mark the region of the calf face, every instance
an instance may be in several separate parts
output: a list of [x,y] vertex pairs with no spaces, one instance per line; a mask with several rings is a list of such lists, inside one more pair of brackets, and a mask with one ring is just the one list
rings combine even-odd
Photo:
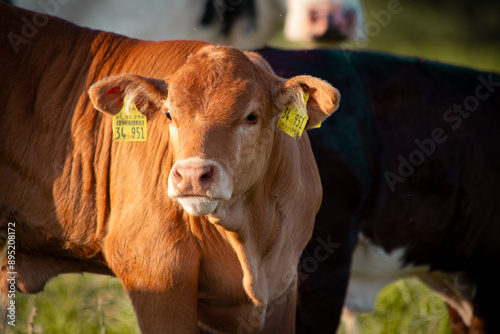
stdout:
[[[319,124],[337,108],[339,97],[337,90],[325,82],[308,76],[300,76],[287,80],[277,77],[261,57],[253,53],[245,53],[229,47],[206,46],[188,58],[185,63],[166,80],[146,78],[130,74],[121,74],[104,79],[90,87],[89,94],[96,109],[109,114],[114,114],[121,109],[123,99],[133,100],[142,113],[164,112],[169,121],[169,140],[174,162],[168,177],[168,195],[180,203],[189,214],[196,216],[206,216],[218,222],[225,219],[228,214],[241,214],[241,203],[264,176],[271,160],[277,158],[270,155],[274,147],[278,152],[286,147],[286,143],[296,141],[276,128],[276,123],[287,104],[293,103],[308,110],[309,121],[306,128]],[[303,97],[304,92],[311,94],[306,107]]]

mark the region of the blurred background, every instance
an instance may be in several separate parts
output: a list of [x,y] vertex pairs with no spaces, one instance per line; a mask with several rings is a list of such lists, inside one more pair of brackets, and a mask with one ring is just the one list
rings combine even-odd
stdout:
[[[367,34],[366,40],[354,39],[332,46],[340,49],[372,50],[391,53],[403,56],[414,56],[486,71],[500,72],[500,1],[496,0],[399,0],[364,0]],[[18,293],[16,297],[17,313],[16,327],[7,326],[5,333],[139,333],[134,313],[127,297],[117,279],[103,276],[86,274],[82,275],[63,275],[49,282],[44,291],[36,295],[28,296]],[[451,333],[446,308],[443,302],[414,278],[394,283],[382,291],[377,301],[375,313],[357,316],[360,333]],[[333,47],[325,44],[295,43],[286,40],[281,32],[271,39],[270,46],[290,48]],[[401,11],[381,20],[381,11],[398,4]],[[342,327],[338,333],[346,333]]]
[[[370,50],[382,51],[404,56],[414,56],[462,66],[470,67],[478,70],[500,72],[500,1],[494,0],[392,0],[363,0],[366,20],[367,36],[365,41],[350,40],[341,43],[340,47],[349,49]],[[301,48],[310,46],[304,43],[294,43],[285,40],[282,34],[278,34],[271,41],[272,46],[291,48]],[[391,3],[401,11],[397,14],[392,14],[387,24],[380,24],[376,17],[380,17],[380,12],[388,9]],[[320,47],[328,47],[327,44]]]
[[[500,72],[500,2],[495,0],[478,0],[474,1],[466,0],[400,0],[403,8],[400,14],[393,16],[393,20],[386,28],[382,28],[380,34],[369,41],[367,48],[375,50],[382,50],[401,55],[416,56],[453,64],[470,67],[480,70]],[[364,0],[367,22],[372,19],[371,11],[377,12],[388,1],[372,0]]]

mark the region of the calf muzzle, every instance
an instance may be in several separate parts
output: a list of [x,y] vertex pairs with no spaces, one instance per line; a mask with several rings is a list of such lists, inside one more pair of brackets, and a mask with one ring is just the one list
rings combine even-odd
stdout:
[[173,168],[172,175],[172,181],[175,188],[184,195],[200,196],[204,196],[211,186],[213,185],[215,178],[216,167],[212,165],[208,165],[199,167],[195,167],[180,165],[178,165]]
[[171,198],[178,201],[186,212],[192,215],[199,216],[205,216],[210,214],[214,214],[221,204],[231,198],[232,194],[232,183],[229,176],[220,164],[212,160],[197,158],[189,158],[175,163],[171,170],[169,177],[169,188],[168,193]]

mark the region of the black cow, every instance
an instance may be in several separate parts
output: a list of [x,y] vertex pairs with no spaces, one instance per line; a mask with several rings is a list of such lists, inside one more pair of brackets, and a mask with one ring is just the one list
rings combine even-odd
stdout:
[[[454,302],[466,304],[468,297],[473,308],[473,319],[463,319],[462,330],[490,333],[500,333],[500,324],[496,319],[500,294],[494,269],[500,262],[500,195],[500,75],[411,58],[401,58],[383,54],[335,50],[281,51],[265,49],[259,52],[270,62],[277,74],[284,77],[305,74],[321,77],[337,87],[343,96],[339,110],[318,129],[309,132],[324,187],[323,205],[317,217],[314,235],[302,259],[302,278],[300,304],[297,315],[298,333],[331,333],[337,328],[348,280],[352,254],[362,230],[364,236],[361,243],[365,250],[376,249],[402,269],[415,270],[432,287],[447,295],[452,293]],[[460,285],[467,293],[445,290],[451,277],[466,277],[467,286]],[[459,308],[462,316],[467,312]]]

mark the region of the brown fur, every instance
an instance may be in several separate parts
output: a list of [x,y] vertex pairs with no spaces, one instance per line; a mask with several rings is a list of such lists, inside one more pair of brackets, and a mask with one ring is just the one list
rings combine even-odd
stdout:
[[[12,34],[23,36],[23,16],[32,21],[33,13],[0,4],[0,41],[3,46],[0,62],[0,125],[0,203],[6,212],[0,221],[4,245],[8,221],[16,221],[16,252],[17,288],[26,293],[39,292],[50,278],[61,273],[85,271],[114,274],[121,280],[133,303],[142,333],[197,333],[199,322],[211,329],[227,332],[294,332],[295,301],[298,259],[312,232],[314,217],[320,205],[321,185],[306,133],[298,142],[275,128],[277,118],[286,103],[299,102],[303,90],[311,93],[308,111],[313,123],[319,123],[337,108],[339,97],[337,91],[328,84],[310,77],[297,77],[286,81],[269,72],[269,65],[257,55],[249,53],[250,58],[233,48],[212,46],[204,42],[178,41],[153,43],[135,40],[112,34],[82,29],[53,17],[24,43],[12,47]],[[180,158],[199,154],[221,162],[235,184],[231,199],[225,204],[226,216],[222,218],[189,216],[168,195],[168,177],[173,164]],[[148,140],[144,142],[112,142],[111,115],[118,111],[127,95],[148,118]],[[253,102],[259,118],[257,124],[248,126],[254,135],[248,138],[240,134],[246,111]],[[163,115],[168,105],[174,117],[172,123]],[[4,259],[0,281],[5,282],[6,263]],[[171,131],[175,130],[177,138],[171,138]]]

